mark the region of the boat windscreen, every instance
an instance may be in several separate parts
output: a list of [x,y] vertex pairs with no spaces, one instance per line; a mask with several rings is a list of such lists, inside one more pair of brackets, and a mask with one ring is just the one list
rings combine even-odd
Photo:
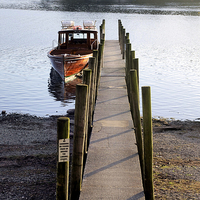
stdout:
[[75,33],[70,35],[72,36],[71,37],[69,37],[69,39],[70,41],[73,36],[73,39],[87,39],[87,33]]

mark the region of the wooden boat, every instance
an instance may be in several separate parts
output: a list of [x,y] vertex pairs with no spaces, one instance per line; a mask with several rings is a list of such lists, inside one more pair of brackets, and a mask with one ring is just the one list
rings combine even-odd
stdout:
[[98,48],[98,39],[96,27],[94,21],[83,21],[83,28],[80,26],[75,26],[73,21],[62,21],[62,30],[58,32],[58,45],[49,52],[48,53],[48,57],[50,58],[53,68],[56,70],[63,80],[67,81],[73,79],[76,74],[80,73],[84,69],[88,67],[89,57],[92,57],[94,50]]

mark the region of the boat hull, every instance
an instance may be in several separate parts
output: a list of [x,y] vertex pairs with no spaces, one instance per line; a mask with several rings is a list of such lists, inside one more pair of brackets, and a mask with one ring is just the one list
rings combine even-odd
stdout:
[[67,77],[74,75],[75,75],[87,67],[89,60],[90,57],[92,57],[92,52],[91,54],[83,55],[79,57],[74,58],[68,57],[69,56],[64,57],[64,76]]
[[53,67],[56,70],[63,80],[71,79],[70,78],[70,77],[74,76],[80,72],[88,66],[89,58],[92,57],[92,53],[85,55],[73,55],[69,54],[61,55],[51,55],[49,52],[48,57],[49,57]]
[[48,56],[50,59],[52,66],[55,70],[60,75],[63,80],[64,80],[64,56],[60,55],[61,56],[54,56],[50,54],[48,54]]

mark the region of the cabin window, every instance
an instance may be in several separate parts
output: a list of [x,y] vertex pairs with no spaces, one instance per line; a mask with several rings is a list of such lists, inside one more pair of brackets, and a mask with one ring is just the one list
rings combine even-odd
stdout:
[[87,34],[85,33],[76,33],[72,34],[74,33],[69,33],[69,41],[70,41],[74,39],[87,39]]
[[90,33],[90,39],[94,39],[94,33]]
[[71,33],[68,34],[69,37],[69,41],[71,41],[73,37],[73,34]]
[[66,41],[66,34],[61,34],[60,37],[60,44],[67,42]]
[[76,39],[87,39],[87,34],[85,33],[74,33],[73,38]]
[[86,44],[87,42],[87,33],[69,33],[68,35],[69,43],[74,44]]

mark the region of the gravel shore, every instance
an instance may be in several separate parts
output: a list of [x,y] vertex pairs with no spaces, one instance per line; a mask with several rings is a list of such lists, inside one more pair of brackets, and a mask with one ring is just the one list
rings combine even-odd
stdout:
[[[1,172],[0,177],[0,200],[18,200],[22,199],[39,200],[55,200],[56,184],[56,155],[57,149],[56,145],[57,129],[57,118],[60,116],[51,116],[47,118],[43,118],[29,115],[23,115],[14,113],[7,115],[0,115],[0,168]],[[154,132],[153,138],[154,140],[154,186],[156,199],[200,199],[200,123],[193,121],[170,121],[163,119],[153,120]],[[70,138],[73,139],[73,115],[68,115],[71,121],[71,131]]]
[[155,195],[156,199],[172,199],[170,200],[179,199],[200,199],[200,137],[200,122],[194,121],[168,121],[164,119],[154,120],[153,119],[154,131],[153,139],[154,143],[154,181]]
[[[51,116],[47,118],[42,118],[30,115],[12,114],[0,116],[0,168],[1,171],[0,176],[0,200],[18,200],[22,199],[39,200],[55,200],[56,184],[56,166],[57,144],[57,118],[60,116]],[[73,129],[73,115],[67,117],[71,118],[71,130],[70,137],[72,137]]]

